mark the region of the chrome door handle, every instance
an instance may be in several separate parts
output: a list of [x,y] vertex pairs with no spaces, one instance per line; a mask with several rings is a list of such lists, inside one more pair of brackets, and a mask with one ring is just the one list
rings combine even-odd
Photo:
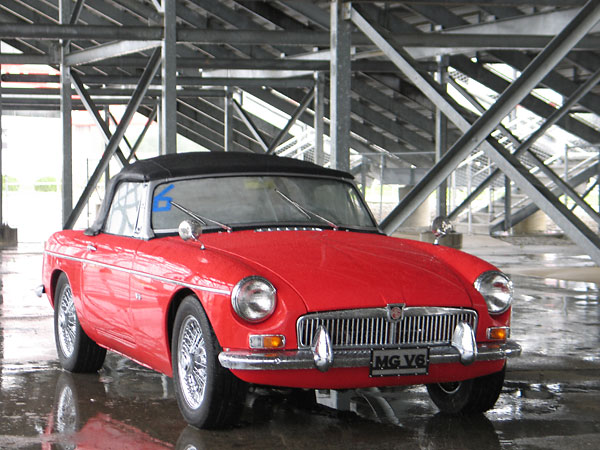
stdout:
[[87,244],[87,250],[90,251],[95,251],[98,249],[92,244]]

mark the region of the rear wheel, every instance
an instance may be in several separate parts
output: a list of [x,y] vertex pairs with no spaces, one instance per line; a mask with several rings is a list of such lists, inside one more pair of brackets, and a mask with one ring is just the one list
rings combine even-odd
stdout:
[[501,392],[504,381],[505,373],[505,367],[501,371],[488,375],[458,382],[440,383],[426,385],[431,399],[443,413],[454,414],[460,414],[481,413],[493,408]]
[[243,409],[247,385],[236,377],[231,372],[220,365],[218,358],[220,347],[213,330],[197,297],[189,296],[183,300],[176,314],[172,342],[172,361],[175,392],[179,407],[184,418],[188,423],[199,428],[225,428],[234,425],[239,419]]
[[71,372],[89,373],[98,371],[102,367],[107,350],[99,346],[89,338],[80,325],[74,303],[72,289],[64,272],[59,278],[55,292],[54,324],[56,348],[62,368]]

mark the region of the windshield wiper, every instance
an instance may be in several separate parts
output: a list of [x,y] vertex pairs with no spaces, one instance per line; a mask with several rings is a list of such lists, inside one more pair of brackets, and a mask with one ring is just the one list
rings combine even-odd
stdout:
[[290,198],[283,193],[277,189],[274,190],[278,194],[289,203],[302,213],[310,220],[311,216],[315,217],[326,223],[330,226],[337,231],[340,227],[328,219],[306,208]]
[[175,207],[180,210],[194,219],[199,221],[202,225],[207,226],[206,222],[210,222],[217,225],[228,232],[232,232],[232,228],[227,225],[217,221],[200,215],[196,213],[173,201],[169,202]]

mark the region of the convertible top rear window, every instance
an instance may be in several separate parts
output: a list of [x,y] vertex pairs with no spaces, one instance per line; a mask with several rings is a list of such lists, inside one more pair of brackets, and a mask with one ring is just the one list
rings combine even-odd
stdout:
[[[155,188],[152,207],[152,226],[156,233],[176,231],[181,221],[191,218],[173,205],[172,201],[184,207],[200,216],[232,226],[311,226],[328,227],[329,221],[337,226],[366,229],[377,228],[353,184],[338,179],[295,176],[272,176],[239,176],[189,179],[160,184]],[[213,223],[207,222],[207,230],[217,226]]]

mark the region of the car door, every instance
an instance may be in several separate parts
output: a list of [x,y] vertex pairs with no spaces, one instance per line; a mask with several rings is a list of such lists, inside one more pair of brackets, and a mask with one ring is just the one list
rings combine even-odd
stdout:
[[123,182],[116,189],[102,232],[95,236],[89,236],[82,271],[82,291],[86,314],[100,339],[100,343],[128,355],[135,346],[130,307],[130,277],[136,251],[141,241],[135,237],[139,213],[143,195],[143,183]]

